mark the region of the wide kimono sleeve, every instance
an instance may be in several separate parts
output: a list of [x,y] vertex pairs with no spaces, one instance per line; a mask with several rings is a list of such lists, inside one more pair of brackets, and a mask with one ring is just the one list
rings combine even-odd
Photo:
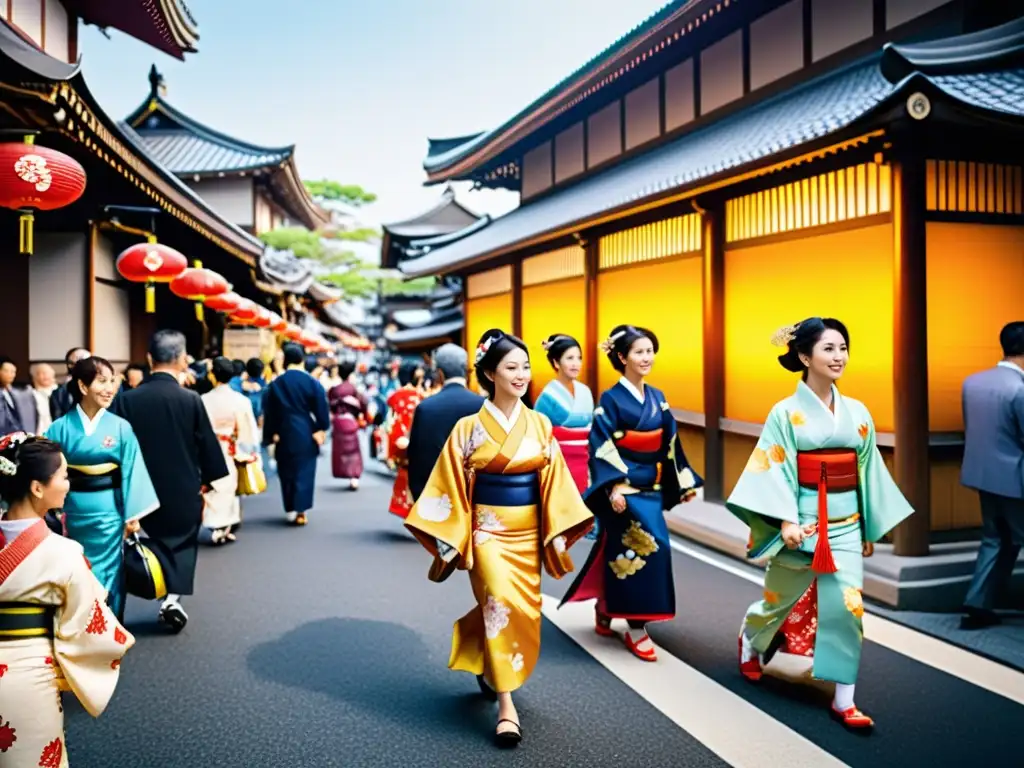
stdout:
[[272,445],[280,434],[281,426],[281,411],[279,399],[277,395],[277,389],[280,385],[272,382],[264,391],[262,401],[263,417],[264,421],[263,432],[263,443],[268,446]]
[[254,459],[258,453],[258,429],[253,411],[248,398],[239,401],[235,410],[236,430],[236,446],[235,457],[237,461],[244,462]]
[[55,620],[54,646],[55,658],[68,689],[73,692],[89,714],[96,718],[102,713],[110,701],[118,682],[121,659],[134,644],[136,640],[117,620],[106,604],[106,591],[90,570],[82,555],[68,558],[70,571],[67,581],[63,584],[64,604],[58,608]]
[[[471,541],[472,531],[472,507],[469,484],[465,467],[465,451],[477,417],[469,417],[458,422],[446,441],[424,489],[405,520],[405,525],[434,558],[428,577],[433,581],[444,581],[456,568],[471,569],[473,562]],[[438,542],[446,547],[447,557],[439,551]]]
[[568,550],[576,541],[587,533],[593,525],[593,516],[581,497],[557,442],[551,434],[550,424],[546,424],[548,460],[539,472],[539,480],[541,503],[541,527],[544,567],[552,577],[559,579],[575,569]]
[[159,508],[160,503],[140,449],[139,443],[130,424],[122,419],[120,426],[121,436],[120,444],[121,448],[120,464],[122,477],[122,493],[125,520],[140,520]]
[[798,508],[798,489],[796,459],[797,451],[795,438],[784,403],[780,403],[773,408],[756,445],[733,491],[726,502],[727,508],[750,528],[750,539],[748,543],[748,558],[759,559],[774,556],[784,545],[781,536],[781,522],[799,523]]
[[533,407],[534,411],[545,416],[555,425],[561,425],[565,423],[569,417],[570,413],[551,391],[551,384],[547,384],[538,397]]
[[914,512],[892,478],[877,447],[875,426],[869,412],[863,405],[858,404],[860,419],[858,429],[862,441],[857,451],[858,458],[861,511],[863,524],[863,535],[866,541],[878,542],[891,530]]
[[313,407],[312,411],[315,423],[315,431],[322,432],[328,431],[330,427],[330,412],[327,399],[327,393],[323,386],[315,380],[312,382],[317,385],[312,388]]
[[207,411],[199,395],[193,395],[193,428],[202,485],[211,486],[215,481],[227,476],[229,472],[219,441],[214,431]]
[[594,418],[589,437],[589,454],[590,484],[584,495],[587,506],[599,516],[604,512],[611,511],[608,497],[614,486],[627,481],[629,469],[619,454],[613,435],[616,431],[622,429],[619,425],[620,418],[617,404],[610,392],[607,391],[600,396],[599,406],[594,410]]
[[665,458],[661,479],[663,502],[666,509],[670,509],[682,500],[694,496],[697,488],[704,486],[704,481],[690,466],[681,442],[676,422],[668,403],[662,396],[660,402],[662,413],[663,447]]

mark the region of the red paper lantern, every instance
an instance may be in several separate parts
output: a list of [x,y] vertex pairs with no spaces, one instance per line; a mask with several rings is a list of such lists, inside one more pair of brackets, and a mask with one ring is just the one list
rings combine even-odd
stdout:
[[259,307],[249,300],[243,299],[239,307],[230,314],[230,320],[235,323],[243,325],[249,325],[254,324],[259,312]]
[[257,316],[252,324],[259,328],[270,328],[273,323],[273,320],[269,312],[265,308],[259,307],[257,309]]
[[203,302],[206,307],[213,310],[229,314],[237,310],[244,300],[244,299],[232,291],[229,291],[225,293],[207,297]]
[[316,335],[308,331],[302,331],[298,339],[298,342],[307,349],[315,348],[319,343]]
[[118,256],[116,263],[116,269],[127,281],[145,283],[145,308],[147,313],[153,313],[155,309],[155,284],[170,282],[188,268],[188,262],[186,257],[174,249],[156,242],[155,237],[151,236],[148,242],[132,245]]
[[278,314],[271,311],[266,312],[271,320],[269,327],[272,331],[278,332],[282,332],[288,327],[288,322]]
[[288,323],[282,334],[290,340],[296,341],[300,339],[303,333],[302,329],[292,323]]
[[230,290],[230,286],[224,277],[214,271],[198,266],[194,268],[188,268],[172,281],[169,286],[171,292],[180,297],[195,302],[196,319],[202,322],[204,318],[203,309],[203,302],[209,297],[218,296],[226,293]]
[[20,250],[24,255],[33,253],[34,218],[33,210],[43,211],[57,209],[71,204],[80,198],[86,187],[86,175],[82,166],[71,157],[53,149],[35,145],[33,136],[26,136],[23,143],[0,143],[0,206],[20,211]]

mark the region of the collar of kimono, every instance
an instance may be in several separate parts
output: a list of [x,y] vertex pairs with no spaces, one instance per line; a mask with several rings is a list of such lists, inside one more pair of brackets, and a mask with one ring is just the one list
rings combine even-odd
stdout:
[[[823,411],[831,418],[835,418],[840,407],[840,394],[834,383],[831,387],[832,399],[832,409],[805,383],[801,380],[797,386],[797,397],[811,407],[818,407]],[[810,405],[815,402],[818,405]]]
[[51,534],[44,520],[41,519],[20,534],[17,538],[0,552],[0,584],[4,583],[19,565]]
[[86,436],[91,437],[95,432],[102,417],[106,412],[105,408],[99,409],[95,416],[91,420],[79,403],[76,407],[77,413],[81,421],[82,426]]
[[492,400],[488,399],[484,403],[484,407],[497,424],[504,432],[507,435],[511,433],[519,418],[522,409],[522,405],[521,401],[517,401],[512,413],[510,417],[506,418],[505,414],[493,404]]
[[[638,389],[624,376],[619,378],[619,383],[642,405],[645,401],[645,392],[642,392]],[[645,389],[646,391],[646,384]]]

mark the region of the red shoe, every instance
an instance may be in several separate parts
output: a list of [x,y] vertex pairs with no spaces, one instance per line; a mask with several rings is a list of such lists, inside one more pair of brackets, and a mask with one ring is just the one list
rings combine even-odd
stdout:
[[624,636],[624,642],[627,648],[638,658],[644,661],[653,662],[657,662],[657,655],[653,646],[646,650],[642,650],[637,647],[645,641],[651,642],[649,636],[645,631],[644,636],[636,643],[633,642],[628,632]]
[[743,651],[742,634],[738,637],[739,655],[738,654],[740,672],[746,679],[752,682],[758,682],[762,677],[763,673],[760,661],[757,655],[747,661],[743,661]]
[[616,636],[616,632],[611,629],[611,617],[605,615],[597,612],[595,614],[595,631],[599,636],[606,637],[612,637]]
[[865,729],[872,728],[874,724],[873,720],[854,706],[842,711],[835,709],[834,705],[830,705],[830,713],[833,718],[849,729]]

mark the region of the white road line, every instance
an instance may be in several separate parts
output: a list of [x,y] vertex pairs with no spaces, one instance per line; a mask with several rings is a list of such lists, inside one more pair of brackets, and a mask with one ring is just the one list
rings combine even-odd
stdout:
[[[1024,706],[1024,674],[931,636],[871,613],[863,616],[865,637],[871,641],[910,658]],[[674,550],[752,583],[761,585],[764,577],[743,568],[726,563],[699,550],[672,539],[671,545]]]
[[571,603],[557,611],[558,599],[543,595],[543,615],[587,652],[598,662],[662,713],[726,762],[737,768],[774,768],[782,764],[790,768],[837,768],[845,764],[801,735],[661,648],[658,663],[646,663],[635,658],[614,640],[597,636],[593,630],[593,606],[588,603]]

